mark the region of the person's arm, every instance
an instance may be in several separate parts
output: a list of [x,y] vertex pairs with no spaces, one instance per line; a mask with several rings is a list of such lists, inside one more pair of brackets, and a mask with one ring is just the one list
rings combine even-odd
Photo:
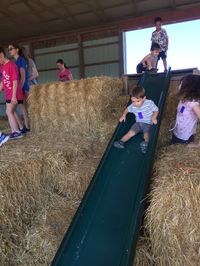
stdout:
[[20,67],[20,77],[21,87],[23,88],[25,81],[25,69],[22,67]]
[[37,78],[39,75],[38,71],[37,70],[36,66],[34,62],[32,62],[31,65],[31,76],[29,78],[30,81]]
[[69,80],[73,80],[73,77],[71,71],[69,73]]
[[154,111],[153,113],[152,120],[152,124],[156,125],[157,123],[157,119],[159,111]]
[[157,119],[159,111],[158,107],[156,105],[153,101],[151,101],[151,105],[149,107],[153,112],[152,119],[151,120],[152,124],[156,125],[157,123]]
[[166,39],[166,50],[168,50],[169,40],[168,35],[165,29],[164,30],[164,35]]
[[12,95],[12,99],[11,100],[12,104],[17,104],[17,100],[16,95],[17,91],[17,87],[18,83],[17,85],[17,80],[14,80],[13,82]]
[[123,122],[125,122],[126,120],[126,116],[128,113],[128,108],[126,108],[123,113],[119,120],[121,122],[125,121]]
[[[199,120],[200,120],[200,105],[199,104],[195,104],[197,105],[194,105],[192,109],[194,113],[195,113]],[[187,145],[189,148],[199,148],[200,146],[200,141],[197,143],[191,143]]]
[[195,113],[199,120],[200,120],[200,105],[199,104],[195,104],[192,109],[194,113]]

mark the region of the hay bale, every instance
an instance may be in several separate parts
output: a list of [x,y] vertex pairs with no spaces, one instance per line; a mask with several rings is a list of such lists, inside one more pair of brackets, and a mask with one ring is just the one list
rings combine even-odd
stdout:
[[108,115],[110,105],[114,98],[120,95],[122,91],[123,84],[121,80],[107,77],[102,77],[100,78],[93,78],[63,83],[55,83],[43,84],[35,86],[31,89],[29,100],[29,110],[32,130],[37,133],[42,131],[49,132],[57,129],[65,131],[69,135],[93,135],[97,135],[105,119]]
[[153,266],[154,264],[150,251],[151,250],[150,243],[149,239],[147,237],[141,236],[138,240],[137,245],[136,252],[134,260],[133,266]]
[[151,243],[151,247],[155,262],[155,265],[175,265],[179,266],[188,265],[195,266],[200,265],[200,179],[200,163],[199,159],[200,155],[200,150],[191,150],[183,146],[173,146],[163,150],[155,164],[155,169],[154,178],[150,195],[150,205],[147,211],[145,225],[146,229],[149,234]]
[[1,242],[0,253],[1,251],[0,265],[18,265],[22,266],[31,265],[49,265],[63,236],[65,231],[69,225],[96,168],[101,157],[102,153],[105,148],[106,142],[101,144],[88,139],[79,138],[75,137],[67,140],[67,146],[66,144],[65,133],[48,135],[45,133],[37,135],[30,135],[16,142],[9,142],[1,148],[0,158],[1,162],[0,169],[0,186],[2,198],[0,204],[1,236]]
[[169,132],[170,126],[176,118],[177,107],[178,105],[179,100],[177,96],[179,83],[180,83],[180,80],[172,80],[170,83],[170,85],[168,95],[166,101],[164,110],[162,118],[161,125],[159,133],[158,142],[158,147],[160,147],[168,145],[170,141],[171,137],[171,133]]

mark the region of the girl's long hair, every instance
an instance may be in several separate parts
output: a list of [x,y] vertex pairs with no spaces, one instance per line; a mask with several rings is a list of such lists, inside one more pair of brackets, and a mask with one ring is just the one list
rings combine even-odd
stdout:
[[27,65],[27,68],[29,68],[29,60],[27,56],[24,52],[22,47],[20,45],[16,44],[9,44],[11,45],[16,49],[18,49],[18,52],[19,56],[20,56],[24,58]]
[[195,75],[192,74],[185,76],[181,79],[180,91],[179,89],[178,95],[180,99],[180,100],[185,101],[189,101],[198,100],[196,101],[200,100],[200,77],[199,75]]

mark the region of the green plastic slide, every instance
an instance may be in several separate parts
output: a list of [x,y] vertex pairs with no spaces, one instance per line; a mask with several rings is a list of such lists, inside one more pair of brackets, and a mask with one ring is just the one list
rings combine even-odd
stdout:
[[167,92],[170,80],[170,70],[167,73],[153,74],[146,73],[139,83],[145,87],[147,99],[152,99],[159,107],[159,111],[158,124],[153,128],[147,154],[142,154],[140,150],[141,135],[136,136],[126,143],[126,147],[123,151],[113,147],[113,142],[121,137],[130,127],[134,122],[134,115],[128,114],[126,122],[119,124],[108,146],[75,216],[56,254],[52,263],[53,266],[122,266],[132,265],[139,231],[142,220],[144,208],[144,198],[146,194],[151,174],[158,133]]

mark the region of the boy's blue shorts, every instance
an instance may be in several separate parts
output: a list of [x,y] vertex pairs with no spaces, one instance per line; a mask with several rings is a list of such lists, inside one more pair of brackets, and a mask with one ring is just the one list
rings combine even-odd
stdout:
[[161,51],[158,56],[158,60],[160,60],[161,57],[162,60],[167,58],[167,52],[165,51]]

